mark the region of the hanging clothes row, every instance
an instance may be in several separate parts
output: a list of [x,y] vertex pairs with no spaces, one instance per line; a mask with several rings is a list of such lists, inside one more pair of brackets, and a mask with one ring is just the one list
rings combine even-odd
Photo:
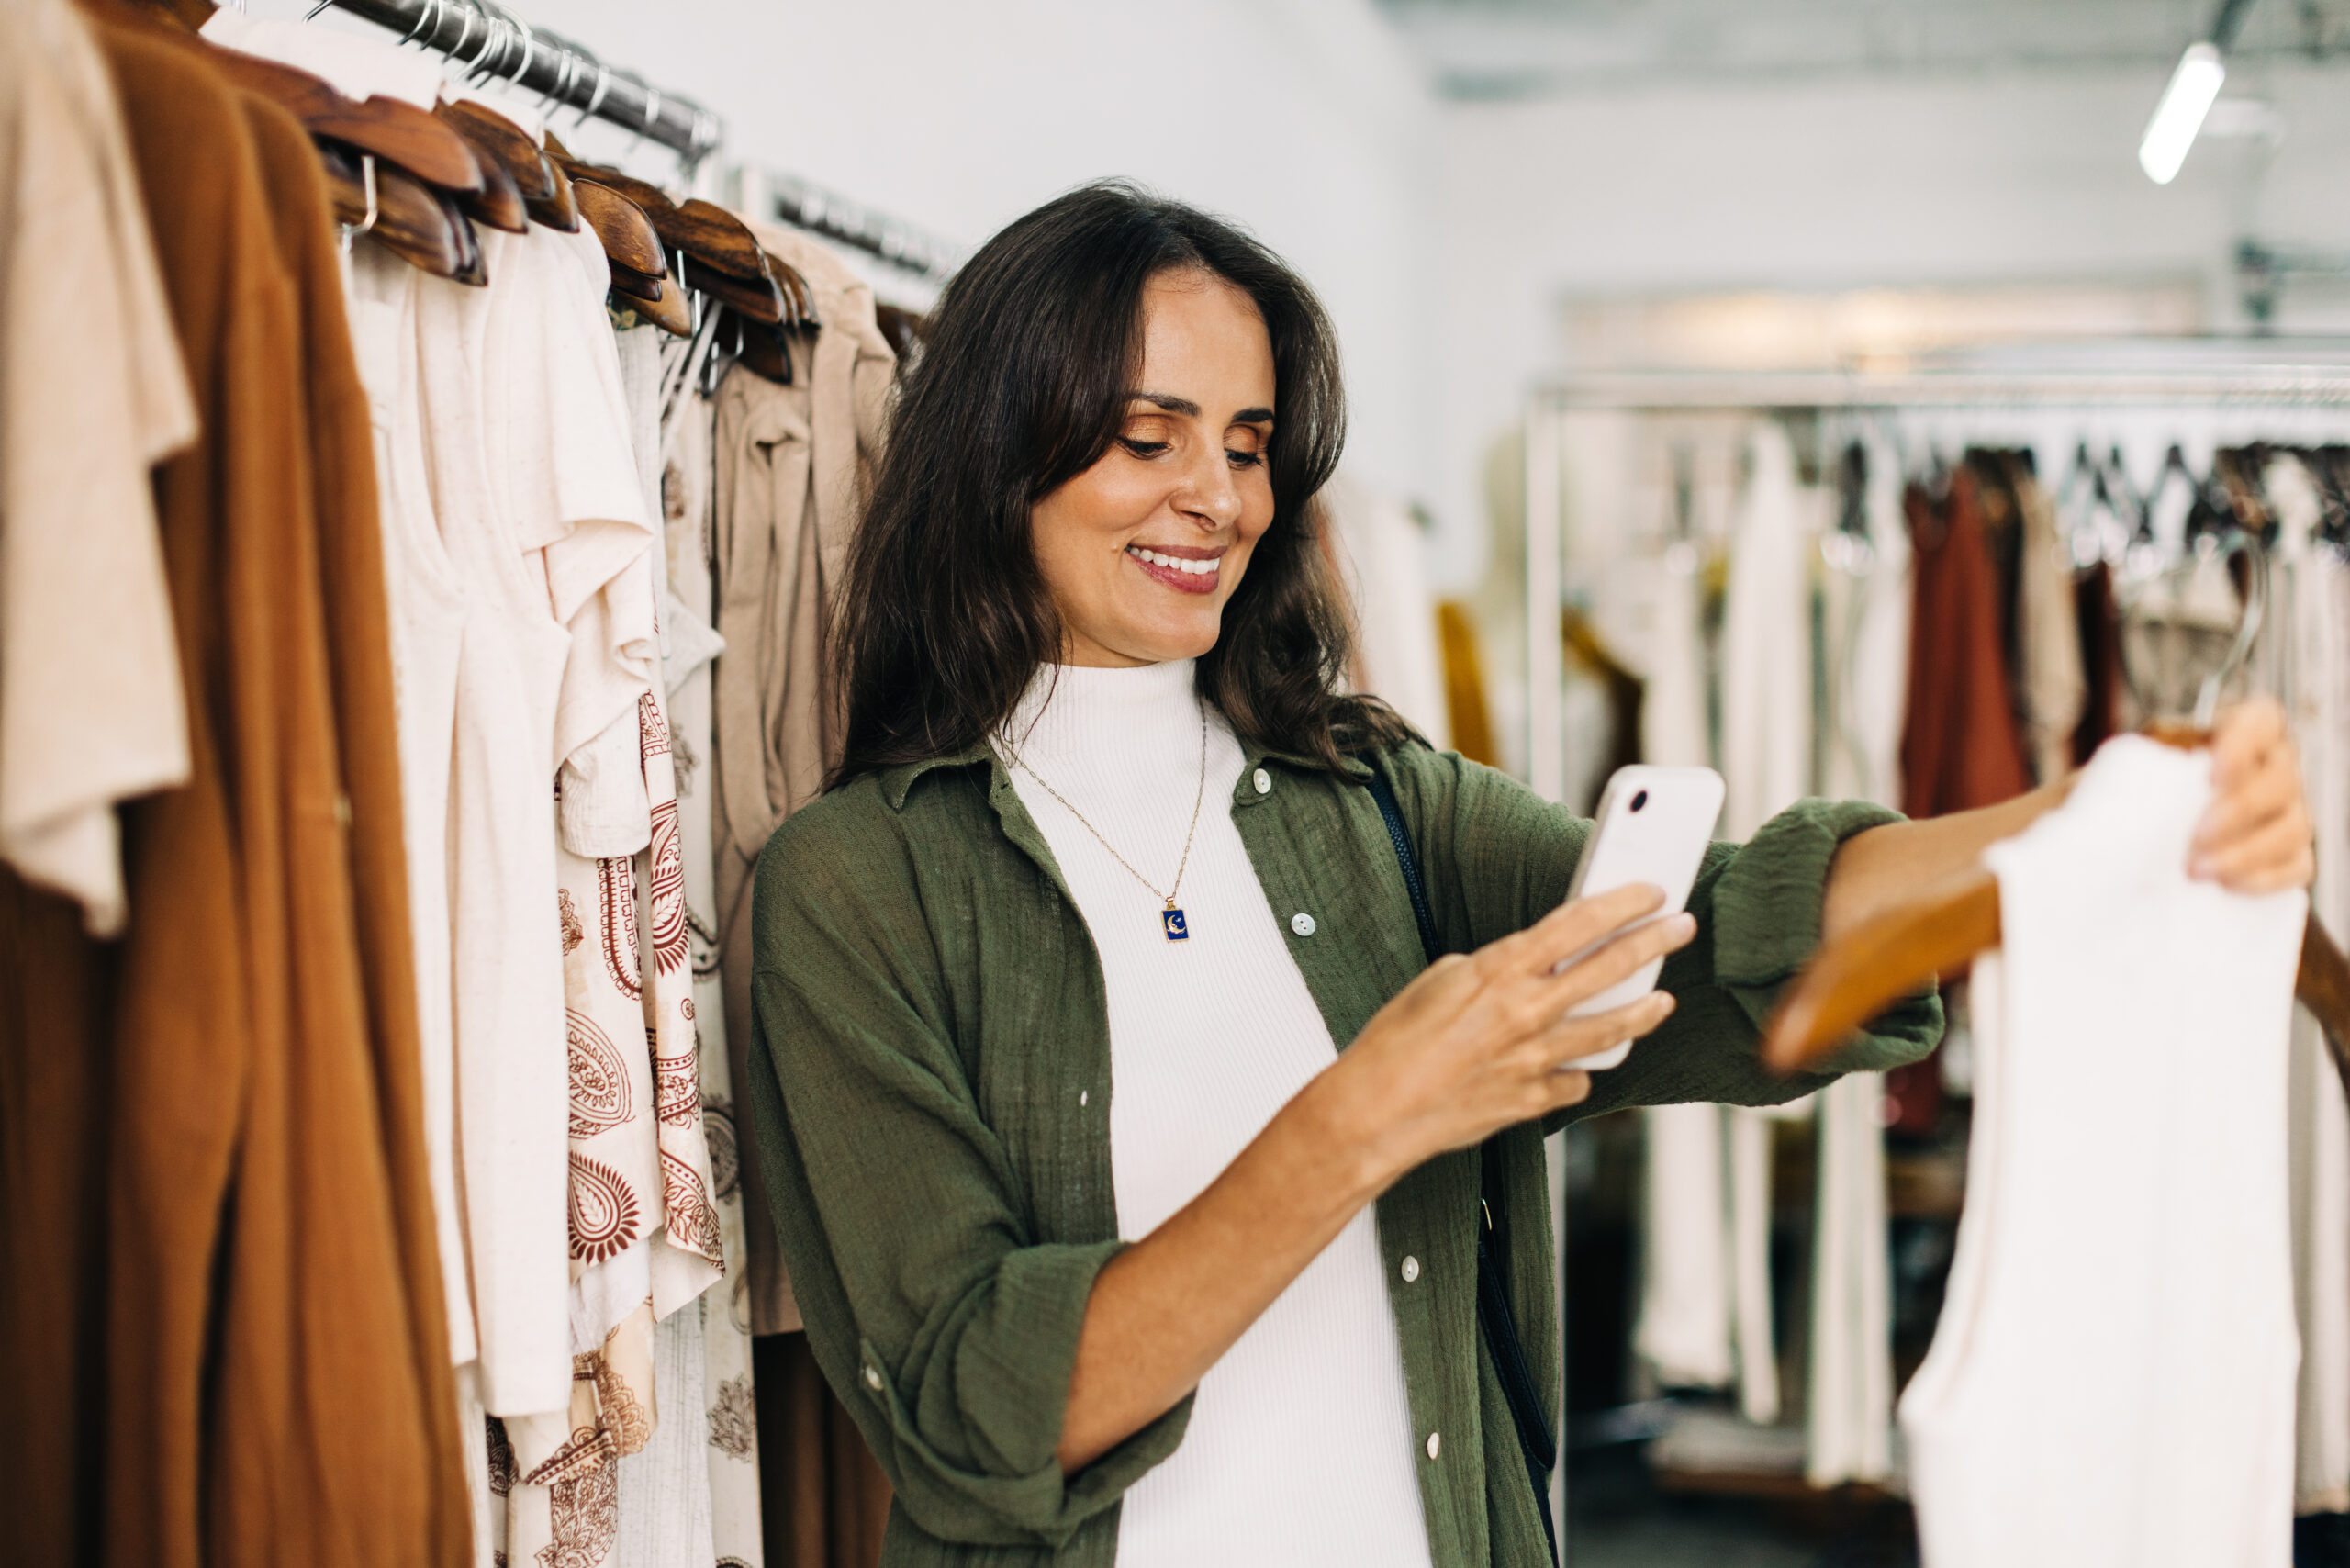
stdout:
[[[1603,391],[1537,410],[1554,424],[1561,513],[1529,532],[1530,548],[1564,546],[1571,604],[1638,679],[1628,754],[1621,720],[1578,726],[1570,689],[1566,778],[1596,785],[1605,757],[1715,765],[1730,783],[1728,837],[1790,793],[1874,798],[1919,817],[1992,803],[2065,774],[2144,717],[2193,705],[2196,685],[2162,674],[2165,659],[2209,670],[2244,620],[2255,554],[2274,579],[2246,677],[2231,689],[2276,694],[2293,716],[2323,846],[2350,841],[2350,743],[2341,639],[2350,633],[2350,505],[2344,502],[2342,401],[2221,398],[2112,412],[2056,389],[2037,402],[2009,386],[1977,408],[1924,387],[1916,405],[1642,400],[1645,386],[1612,407]],[[1796,1413],[1785,1444],[1726,1439],[1724,1464],[1782,1463],[1817,1486],[1899,1481],[1894,1398],[1925,1332],[1897,1365],[1887,1137],[1910,1155],[1964,1150],[1968,1075],[1962,993],[1942,1058],[1873,1081],[1849,1078],[1814,1101],[1807,1282],[1773,1280],[1772,1126],[1760,1115],[1700,1105],[1649,1110],[1630,1389],[1730,1389],[1744,1420],[1768,1428]],[[2302,1338],[2299,1508],[2340,1512],[2350,1487],[2350,1125],[2314,1022],[2299,1016],[2294,1035],[2294,1248]],[[2315,904],[2322,920],[2350,923],[2350,885],[2324,850]],[[1785,1329],[1773,1311],[1807,1301],[1801,1328]],[[1698,1451],[1693,1439],[1659,1445],[1666,1463]]]
[[920,330],[820,242],[572,156],[531,103],[385,40],[194,6],[30,0],[3,17],[8,392],[0,452],[0,1431],[30,1494],[11,1532],[36,1562],[861,1565],[877,1554],[888,1488],[808,1356],[744,1151],[748,870],[767,832],[818,789],[838,742],[820,639],[903,345]]

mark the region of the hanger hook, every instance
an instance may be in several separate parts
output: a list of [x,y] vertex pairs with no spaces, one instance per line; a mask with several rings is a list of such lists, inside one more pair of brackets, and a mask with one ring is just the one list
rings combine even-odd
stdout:
[[596,115],[609,88],[611,73],[608,64],[599,59],[595,62],[597,68],[597,83],[588,103],[581,111],[574,128],[583,126],[588,118]]
[[362,222],[356,226],[343,225],[341,230],[341,247],[346,256],[350,253],[355,240],[372,231],[379,218],[378,191],[375,157],[373,153],[362,152],[363,183],[365,200],[365,212]]
[[420,9],[416,20],[397,41],[401,46],[416,40],[420,42],[436,29],[442,6],[442,0],[427,0],[426,6]]

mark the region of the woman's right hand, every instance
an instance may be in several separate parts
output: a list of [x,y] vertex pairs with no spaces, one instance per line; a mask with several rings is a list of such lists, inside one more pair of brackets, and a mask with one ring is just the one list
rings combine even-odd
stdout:
[[[1438,1154],[1477,1144],[1499,1129],[1574,1104],[1589,1096],[1591,1076],[1572,1063],[1652,1032],[1672,1014],[1674,998],[1661,989],[1613,1010],[1573,1019],[1566,1014],[1655,958],[1684,946],[1695,935],[1695,921],[1684,912],[1628,931],[1623,928],[1653,913],[1664,902],[1661,889],[1638,885],[1568,902],[1535,924],[1469,955],[1442,957],[1379,1012],[1326,1076],[1344,1116],[1378,1157],[1389,1182]],[[1561,963],[1613,934],[1604,946],[1562,970]]]

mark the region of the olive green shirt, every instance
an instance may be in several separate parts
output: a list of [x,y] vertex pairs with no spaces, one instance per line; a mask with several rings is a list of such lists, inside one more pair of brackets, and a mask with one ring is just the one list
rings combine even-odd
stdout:
[[[760,858],[755,908],[756,1031],[751,1081],[760,1166],[813,1353],[894,1484],[885,1568],[1113,1563],[1120,1494],[1183,1440],[1190,1398],[1074,1475],[1055,1461],[1081,1323],[1095,1274],[1121,1247],[1109,1143],[1112,1062],[1102,973],[1083,918],[1000,762],[983,748],[848,783],[786,821]],[[1481,1336],[1475,1296],[1481,1150],[1433,1159],[1377,1200],[1377,1225],[1415,1430],[1423,1515],[1438,1568],[1544,1562],[1543,1533],[1512,1422]],[[1756,1062],[1757,1022],[1817,944],[1822,884],[1840,841],[1894,814],[1872,806],[1805,801],[1772,821],[1747,846],[1712,848],[1689,902],[1699,933],[1662,971],[1679,1008],[1569,1115],[1678,1101],[1777,1103],[1818,1087],[1827,1076],[1773,1079]],[[1398,861],[1359,762],[1348,776],[1250,745],[1229,810],[1272,909],[1313,915],[1281,930],[1335,1042],[1348,1042],[1426,964]],[[1410,745],[1377,759],[1397,792],[1446,950],[1468,951],[1525,927],[1561,902],[1591,825],[1490,768]],[[1503,1135],[1505,1269],[1532,1373],[1555,1422],[1561,1371],[1551,1224],[1538,1125]],[[1940,1004],[1927,995],[1883,1018],[1834,1065],[1878,1069],[1919,1058],[1940,1036]]]

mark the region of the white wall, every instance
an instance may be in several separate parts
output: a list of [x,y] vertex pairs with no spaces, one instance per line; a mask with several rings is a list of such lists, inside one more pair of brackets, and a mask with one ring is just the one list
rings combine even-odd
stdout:
[[[1567,297],[1723,289],[2202,277],[2214,328],[2236,324],[2229,261],[2239,234],[2350,252],[2350,73],[2283,64],[2230,81],[2228,91],[2268,96],[2284,109],[2290,129],[2260,180],[2250,143],[2201,143],[2173,186],[2154,187],[2136,168],[2134,145],[2163,80],[2149,71],[1658,85],[1549,101],[1445,106],[1439,193],[1443,311],[1440,372],[1442,577],[1473,581],[1483,563],[1483,454],[1535,382],[1561,369],[1559,304]],[[2309,319],[2314,291],[2288,289],[2285,326]]]
[[1438,476],[1428,431],[1433,396],[1433,245],[1427,220],[1436,140],[1433,107],[1399,41],[1368,0],[1203,0],[1172,8],[1107,0],[841,0],[823,5],[763,0],[517,0],[519,13],[703,104],[728,120],[727,158],[757,159],[968,245],[1069,186],[1102,175],[1124,175],[1246,224],[1305,274],[1335,315],[1346,353],[1354,420],[1348,467],[1405,495],[1431,494]]

